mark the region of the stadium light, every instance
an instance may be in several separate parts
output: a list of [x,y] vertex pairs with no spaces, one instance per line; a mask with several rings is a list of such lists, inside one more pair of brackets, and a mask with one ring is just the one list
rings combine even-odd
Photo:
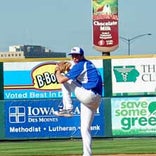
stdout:
[[138,35],[132,38],[127,38],[120,36],[121,39],[125,40],[128,44],[128,55],[132,54],[131,53],[131,48],[130,50],[131,42],[132,41],[138,38],[148,35],[153,35],[151,33],[147,33],[145,34]]

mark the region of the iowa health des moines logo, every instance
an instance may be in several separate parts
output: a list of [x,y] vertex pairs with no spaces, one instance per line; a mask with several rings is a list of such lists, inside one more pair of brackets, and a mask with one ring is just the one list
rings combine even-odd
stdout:
[[136,69],[135,66],[114,66],[113,70],[116,78],[117,83],[118,82],[136,82],[138,75],[139,77],[139,73]]
[[9,107],[9,122],[12,123],[25,123],[26,119],[26,115],[25,108],[24,106],[11,106],[13,107]]

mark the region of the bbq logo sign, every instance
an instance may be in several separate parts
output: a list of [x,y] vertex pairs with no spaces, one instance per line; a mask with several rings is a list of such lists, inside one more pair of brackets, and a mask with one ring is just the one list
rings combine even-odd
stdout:
[[[4,62],[3,66],[4,92],[4,99],[45,99],[43,98],[49,99],[58,98],[62,98],[61,84],[58,83],[55,75],[55,71],[56,63],[60,62],[58,61],[52,61],[50,62],[44,61],[40,62]],[[102,76],[103,74],[103,60],[91,60],[100,71]],[[75,97],[73,93],[72,95],[70,96]]]
[[130,59],[112,59],[112,86],[113,96],[121,96],[126,95],[124,96],[137,95],[156,95],[156,58],[134,58]]
[[113,135],[116,136],[155,136],[156,134],[156,98],[150,98],[118,98],[112,99],[111,104],[112,102],[112,127]]
[[4,99],[32,99],[37,98],[55,98],[62,97],[61,86],[57,81],[55,74],[54,75],[55,70],[56,62],[16,62],[14,63],[4,63]]

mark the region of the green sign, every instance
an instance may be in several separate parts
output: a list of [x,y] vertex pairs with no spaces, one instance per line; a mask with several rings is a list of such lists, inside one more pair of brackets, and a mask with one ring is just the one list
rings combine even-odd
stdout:
[[156,134],[156,98],[154,97],[140,97],[135,98],[113,98],[111,102],[112,110],[112,128],[113,136],[155,136]]
[[117,82],[135,82],[138,76],[139,76],[139,72],[136,70],[135,66],[114,66],[114,69],[113,69],[116,79]]

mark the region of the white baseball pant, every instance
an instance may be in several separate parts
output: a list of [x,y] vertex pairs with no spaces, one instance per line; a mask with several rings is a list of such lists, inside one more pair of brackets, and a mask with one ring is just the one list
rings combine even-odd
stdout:
[[72,101],[71,96],[71,92],[75,92],[74,93],[76,97],[80,102],[81,112],[80,116],[81,122],[81,133],[83,145],[83,156],[92,156],[92,139],[90,129],[94,116],[94,114],[97,108],[98,108],[101,101],[101,95],[97,94],[96,94],[90,90],[87,90],[80,86],[77,82],[70,80],[69,80],[63,84],[62,85],[62,89],[63,101],[64,109],[73,109]]

